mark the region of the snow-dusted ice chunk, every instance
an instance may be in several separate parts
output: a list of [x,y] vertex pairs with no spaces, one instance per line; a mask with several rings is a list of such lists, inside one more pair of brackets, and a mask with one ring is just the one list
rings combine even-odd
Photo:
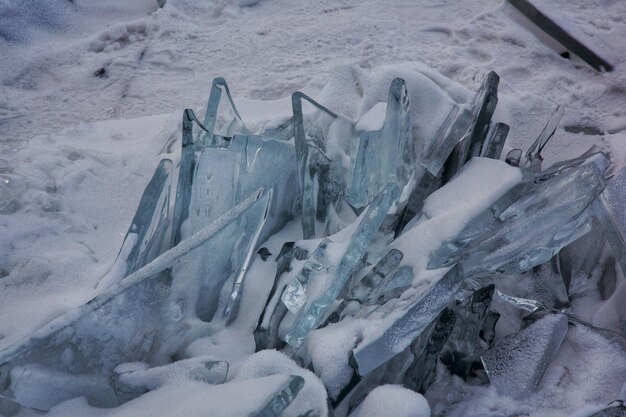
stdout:
[[359,375],[366,375],[404,350],[423,332],[427,329],[453,299],[460,286],[464,276],[460,268],[455,266],[433,285],[429,291],[419,297],[407,311],[398,319],[379,337],[365,344],[357,346],[353,354]]
[[335,301],[364,255],[366,250],[383,222],[389,209],[399,196],[400,191],[396,185],[389,183],[372,202],[359,218],[358,223],[347,244],[337,245],[331,259],[319,270],[324,272],[316,275],[317,286],[322,287],[320,292],[311,295],[307,294],[307,299],[306,311],[300,314],[291,328],[283,339],[294,348],[300,347],[309,331],[318,326],[325,316],[332,303]]
[[[350,160],[350,175],[352,179],[347,196],[347,200],[353,207],[360,208],[364,207],[371,202],[387,183],[394,182],[401,190],[408,183],[413,174],[415,162],[415,154],[411,131],[408,94],[405,81],[399,78],[395,78],[390,86],[383,126],[378,127],[376,123],[371,122],[367,125],[362,119],[356,126],[357,132],[354,138],[355,143],[351,145],[352,154]],[[380,118],[375,114],[370,116],[370,112],[363,117]],[[359,132],[359,128],[368,130]],[[372,111],[379,109],[376,105]]]
[[547,261],[555,255],[560,249],[588,232],[591,226],[591,211],[587,209],[605,187],[604,171],[607,167],[604,159],[594,157],[577,166],[546,178],[537,178],[536,183],[527,193],[504,210],[488,228],[465,244],[461,242],[455,246],[462,248],[445,262],[441,262],[442,257],[434,256],[429,264],[430,268],[449,266],[456,262],[461,262],[467,275],[486,274],[497,272],[524,272]]
[[166,234],[169,228],[171,218],[169,214],[172,170],[172,161],[168,159],[162,159],[144,192],[116,260],[110,271],[99,283],[99,287],[104,288],[111,285],[150,262],[168,248],[170,241]]
[[482,360],[490,380],[500,394],[518,398],[526,397],[536,390],[551,362],[555,356],[566,335],[568,327],[568,320],[565,315],[557,314],[550,314],[540,319],[525,329],[515,334],[507,336],[499,340],[482,355]]
[[456,315],[452,309],[445,308],[411,341],[409,345],[391,358],[361,378],[354,388],[343,398],[336,409],[342,412],[354,410],[372,390],[381,385],[388,384],[400,384],[407,388],[417,392],[424,392],[432,382],[434,378],[439,355],[454,326]]
[[178,383],[184,380],[189,380],[203,382],[209,384],[220,384],[225,381],[228,373],[229,366],[228,362],[216,360],[208,357],[196,357],[179,361],[166,365],[149,368],[145,363],[124,364],[115,368],[112,379],[116,395],[122,403],[137,397],[149,391],[154,390],[170,382]]
[[[233,247],[226,249],[229,235],[246,233],[237,224],[248,213],[265,212],[271,196],[259,190],[210,225],[166,252],[79,308],[69,311],[34,333],[31,337],[0,352],[0,394],[25,406],[45,410],[62,401],[78,396],[85,396],[91,404],[104,407],[114,406],[118,404],[111,381],[114,369],[120,364],[132,362],[145,362],[152,366],[168,363],[170,359],[186,341],[186,333],[193,329],[190,323],[198,322],[196,312],[203,309],[205,300],[198,298],[207,280],[223,280],[222,271],[215,262],[231,262],[211,255],[210,248],[221,248],[233,254]],[[199,258],[205,260],[205,270],[181,269],[199,264],[191,261]]]

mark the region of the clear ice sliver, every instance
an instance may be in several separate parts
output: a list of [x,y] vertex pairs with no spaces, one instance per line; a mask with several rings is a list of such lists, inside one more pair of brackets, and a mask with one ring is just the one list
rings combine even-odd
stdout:
[[283,339],[295,349],[301,346],[308,332],[315,328],[324,318],[330,307],[346,284],[348,279],[358,264],[385,218],[388,211],[399,196],[400,191],[396,185],[389,183],[373,201],[359,218],[359,223],[351,237],[349,243],[342,251],[339,263],[335,265],[329,265],[328,274],[330,278],[327,287],[316,297],[310,301],[306,307],[307,311],[299,316]]

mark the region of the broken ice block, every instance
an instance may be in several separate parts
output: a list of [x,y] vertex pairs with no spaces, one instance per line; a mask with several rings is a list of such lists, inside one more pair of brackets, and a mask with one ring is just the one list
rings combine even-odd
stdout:
[[[387,183],[394,183],[402,190],[408,183],[413,174],[415,162],[415,155],[411,129],[408,94],[405,81],[397,77],[392,82],[389,90],[384,123],[379,129],[361,132],[357,131],[355,138],[355,144],[350,146],[354,149],[350,162],[350,173],[352,179],[348,191],[347,200],[354,208],[363,208],[373,200]],[[356,129],[360,128],[357,122]]]
[[353,355],[360,376],[364,376],[392,358],[405,349],[426,329],[453,299],[461,284],[464,276],[459,266],[454,266],[425,293],[414,302],[410,308],[398,319],[379,337],[372,341],[367,341],[355,348]]
[[358,265],[365,252],[384,220],[388,211],[399,195],[400,191],[395,184],[389,183],[380,193],[357,220],[358,224],[348,243],[337,246],[332,256],[323,267],[322,272],[316,276],[314,280],[324,282],[324,287],[316,294],[307,294],[307,299],[306,311],[299,315],[291,328],[283,339],[294,348],[300,347],[309,331],[318,326],[323,319],[331,305],[336,299],[346,284],[348,279]]
[[[225,262],[222,258],[215,257],[207,248],[221,248],[229,253],[237,252],[228,247],[228,237],[246,232],[237,223],[248,214],[266,210],[270,195],[259,190],[211,224],[77,309],[71,310],[34,333],[31,337],[0,352],[0,395],[28,407],[45,410],[62,401],[78,396],[85,396],[91,404],[102,407],[110,407],[118,404],[111,381],[114,368],[121,364],[131,362],[145,362],[151,365],[166,364],[186,341],[186,335],[191,329],[189,322],[198,322],[195,312],[203,307],[204,300],[196,298],[207,280],[224,280],[222,269],[211,268],[211,260]],[[192,265],[189,261],[198,258],[204,259],[209,275],[203,276],[187,268],[185,277],[179,274],[181,265]]]
[[147,264],[167,249],[170,242],[166,234],[169,228],[170,222],[169,212],[172,169],[172,161],[164,158],[159,164],[151,180],[145,189],[137,209],[116,260],[110,271],[97,285],[101,288],[108,287]]
[[482,355],[483,364],[491,382],[500,394],[518,398],[526,397],[536,390],[551,362],[555,356],[566,335],[568,327],[568,320],[565,315],[557,314],[549,314],[518,333],[507,336],[499,340]]
[[[439,357],[443,354],[442,360],[447,359],[446,365],[454,368],[455,373],[468,372],[480,358],[479,354],[487,343],[481,340],[481,332],[488,316],[487,311],[493,292],[493,285],[478,290],[456,305],[443,308],[437,314],[424,316],[425,326],[420,329],[409,342],[408,346],[374,369],[362,376],[357,385],[342,399],[338,409],[343,411],[355,408],[371,390],[382,384],[401,384],[405,387],[418,392],[424,392],[433,382]],[[356,353],[351,361],[357,362]]]
[[169,381],[178,382],[185,380],[197,381],[209,384],[220,384],[225,381],[228,373],[229,366],[228,362],[220,361],[206,357],[196,357],[182,360],[166,365],[149,368],[145,363],[124,364],[115,368],[112,379],[115,393],[120,402],[124,403],[149,391],[157,389]]

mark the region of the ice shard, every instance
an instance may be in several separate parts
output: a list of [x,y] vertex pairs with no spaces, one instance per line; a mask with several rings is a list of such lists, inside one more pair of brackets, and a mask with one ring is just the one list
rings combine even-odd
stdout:
[[147,392],[158,388],[170,381],[180,382],[182,380],[187,380],[203,382],[209,384],[220,384],[225,382],[228,372],[229,366],[228,362],[221,361],[206,357],[196,357],[179,361],[166,365],[149,368],[145,363],[124,364],[115,368],[112,378],[115,393],[121,404],[133,399]]
[[294,348],[300,347],[309,331],[313,329],[321,323],[331,305],[335,301],[364,255],[367,248],[375,236],[385,218],[388,211],[399,196],[400,191],[395,184],[390,183],[385,187],[357,220],[358,224],[351,236],[347,245],[337,245],[331,259],[336,259],[340,256],[339,262],[333,262],[328,260],[318,268],[319,273],[312,279],[323,280],[326,284],[322,291],[316,294],[306,294],[308,300],[303,313],[299,314],[290,330],[286,334],[283,339]]
[[[218,260],[207,248],[207,243],[222,247],[227,242],[225,238],[234,232],[229,228],[237,224],[247,212],[266,210],[269,200],[268,193],[259,190],[205,228],[166,252],[79,308],[70,311],[43,327],[26,340],[0,352],[0,395],[28,407],[45,410],[62,401],[78,396],[84,396],[94,406],[109,407],[119,404],[111,380],[115,368],[122,363],[143,362],[153,366],[169,363],[171,357],[185,342],[186,335],[191,329],[190,322],[197,321],[195,313],[198,294],[203,286],[203,282],[211,277],[181,276],[179,266],[191,264],[187,260],[199,257]],[[222,273],[207,262],[207,266],[214,280],[224,280]]]
[[[439,129],[435,139],[430,143],[415,170],[415,185],[408,199],[407,205],[397,222],[395,235],[399,235],[406,225],[420,213],[427,197],[445,182],[451,179],[472,156],[480,156],[489,127],[491,118],[497,103],[497,87],[499,80],[498,75],[492,72],[487,75],[480,88],[469,105],[455,105]],[[495,152],[486,149],[485,152]]]
[[[344,205],[346,169],[339,158],[333,158],[329,146],[333,144],[329,139],[329,133],[332,125],[339,125],[343,124],[351,131],[351,122],[329,110],[301,92],[297,92],[292,95],[293,123],[293,132],[297,164],[297,170],[301,193],[302,226],[304,239],[309,239],[326,236],[335,233],[346,225],[340,218],[340,214],[343,208],[350,209]],[[335,149],[333,153],[339,151]]]
[[526,164],[533,169],[540,171],[542,159],[541,153],[548,142],[554,135],[564,114],[564,108],[559,104],[549,119],[544,128],[538,137],[529,148],[526,152]]
[[295,150],[291,144],[255,135],[235,135],[220,148],[203,148],[197,158],[197,167],[193,175],[193,184],[189,210],[190,227],[193,231],[201,228],[235,205],[251,192],[261,187],[271,187],[273,191],[273,200],[269,218],[269,223],[262,239],[282,228],[296,213],[297,198],[299,191],[296,176]]
[[261,410],[254,414],[254,417],[279,417],[285,409],[293,402],[305,383],[304,378],[296,375],[289,375],[288,381],[276,392],[271,397]]
[[353,353],[354,360],[357,367],[359,375],[364,376],[383,364],[405,349],[435,320],[454,298],[462,283],[464,276],[460,266],[454,266],[443,275],[428,291],[423,294],[379,337],[371,341],[365,341],[356,348]]
[[[357,300],[360,304],[369,305],[374,304],[388,288],[396,275],[397,269],[404,256],[402,252],[397,249],[390,249],[369,272],[358,281],[352,284],[347,296],[345,300]],[[400,283],[394,287],[403,286]],[[402,280],[399,276],[397,280]]]
[[478,290],[462,301],[444,308],[430,318],[430,322],[417,333],[408,346],[390,359],[360,378],[357,384],[341,401],[339,409],[343,411],[355,408],[371,390],[382,384],[399,384],[418,392],[424,392],[433,382],[439,357],[448,367],[454,367],[455,373],[460,374],[476,366],[476,362],[480,363],[480,354],[487,343],[480,338],[488,316],[488,309],[493,293],[493,285]]
[[464,137],[454,148],[444,167],[443,176],[443,181],[447,182],[458,173],[463,165],[470,159],[475,156],[479,156],[486,136],[488,132],[489,125],[497,104],[497,89],[499,82],[499,77],[494,71],[487,74],[470,105],[471,119],[468,128],[468,132]]
[[608,183],[606,188],[599,199],[594,204],[594,210],[612,250],[620,264],[622,271],[626,271],[626,203],[624,202],[626,194],[626,168],[622,168]]
[[206,146],[219,146],[226,138],[234,136],[236,134],[244,134],[249,133],[235,105],[226,81],[222,78],[215,78],[212,82],[211,92],[209,98],[204,119],[202,123],[207,132],[203,135],[201,145]]
[[178,244],[182,239],[182,226],[189,216],[189,207],[191,200],[193,181],[193,174],[196,168],[197,162],[197,157],[196,155],[200,148],[199,141],[194,140],[194,126],[201,127],[205,132],[206,130],[197,119],[194,113],[191,109],[187,109],[183,112],[182,125],[182,142],[181,157],[179,167],[174,209],[173,213],[172,224],[171,246]]
[[[415,162],[415,154],[411,131],[408,93],[405,81],[397,77],[392,81],[389,91],[384,122],[381,129],[361,132],[357,131],[354,137],[356,143],[350,145],[353,150],[350,161],[351,165],[350,171],[351,181],[347,195],[347,200],[354,208],[363,208],[375,198],[387,183],[395,183],[401,190],[407,185],[413,174]],[[359,129],[359,122],[355,127]]]
[[451,374],[458,375],[465,379],[470,376],[478,369],[482,368],[480,356],[492,341],[484,338],[484,329],[486,325],[492,326],[492,331],[495,322],[487,322],[489,315],[489,309],[494,293],[494,285],[489,285],[476,291],[465,300],[452,307],[456,315],[456,321],[441,354],[441,362],[450,370]]
[[424,392],[433,381],[438,357],[454,326],[456,315],[452,309],[444,308],[436,317],[431,317],[432,321],[412,340],[408,346],[358,380],[357,384],[340,401],[336,409],[343,413],[354,410],[373,389],[383,384],[399,384],[418,392]]
[[443,262],[439,262],[444,257],[434,256],[429,264],[429,268],[449,266],[456,262],[462,262],[465,271],[470,275],[489,274],[495,272],[523,272],[549,260],[563,247],[590,231],[593,213],[588,208],[605,187],[604,171],[606,167],[606,159],[593,157],[577,166],[546,178],[540,176],[527,193],[504,210],[485,232],[474,237],[469,243],[461,242],[455,246],[463,248]]
[[[274,284],[254,334],[257,351],[265,349],[275,348],[279,348],[283,342],[279,339],[278,332],[279,326],[281,321],[287,313],[287,307],[282,300],[282,293],[287,283],[281,281],[281,277],[286,273],[296,268],[295,263],[299,262],[303,264],[305,260],[309,257],[308,251],[297,246],[292,242],[287,242],[283,246],[276,260],[277,264]],[[304,264],[300,267],[304,269]]]
[[499,340],[482,355],[482,361],[491,383],[500,394],[518,398],[526,397],[536,390],[551,362],[555,356],[566,335],[568,327],[568,320],[566,316],[559,314],[549,314],[518,333],[507,336]]
[[169,247],[170,242],[166,234],[169,229],[171,219],[169,214],[172,170],[172,161],[168,159],[162,159],[159,164],[152,178],[144,192],[116,260],[110,271],[98,284],[101,288],[111,285],[144,266],[154,259]]

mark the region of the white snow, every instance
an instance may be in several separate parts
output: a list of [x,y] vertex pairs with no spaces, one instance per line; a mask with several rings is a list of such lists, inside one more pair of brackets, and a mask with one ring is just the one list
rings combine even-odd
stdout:
[[431,411],[427,401],[423,396],[415,392],[399,386],[391,385],[382,385],[371,391],[356,411],[350,414],[351,417],[378,417],[388,415],[392,412],[394,417],[431,417]]
[[[459,2],[389,0],[169,0],[161,10],[153,0],[77,0],[69,1],[5,0],[0,5],[0,179],[9,186],[13,206],[3,213],[4,195],[0,194],[0,345],[2,350],[97,295],[96,282],[110,270],[143,190],[162,156],[179,162],[181,109],[205,106],[212,77],[225,76],[246,124],[254,129],[290,115],[290,92],[301,90],[342,115],[379,127],[391,79],[401,77],[407,81],[413,122],[420,120],[413,133],[422,143],[431,138],[446,114],[435,109],[469,100],[488,70],[500,74],[499,102],[494,119],[512,125],[505,152],[514,147],[527,148],[558,103],[566,106],[564,121],[545,151],[545,165],[579,155],[593,145],[609,152],[616,167],[626,164],[626,52],[626,3],[619,0],[550,0],[552,6],[598,44],[616,66],[612,73],[598,73],[576,59],[563,59],[539,37],[506,1],[478,0]],[[256,258],[249,274],[260,279],[244,289],[242,302],[250,306],[237,327],[197,341],[187,348],[190,355],[217,355],[232,361],[231,384],[215,387],[193,382],[168,384],[115,410],[97,410],[78,398],[60,405],[49,414],[55,416],[173,416],[240,415],[244,403],[262,402],[270,389],[281,382],[274,372],[301,373],[309,401],[325,401],[326,390],[317,378],[275,352],[255,353],[250,331],[274,279],[270,266],[284,240],[300,240],[298,224],[289,224],[278,239],[265,243],[274,256],[265,263]],[[606,403],[623,395],[626,357],[621,349],[582,327],[574,327],[537,394],[523,403],[500,398],[491,388],[475,387],[453,378],[444,396],[429,395],[435,415],[485,416],[491,413],[565,416]],[[424,270],[429,252],[456,233],[487,204],[519,180],[519,171],[494,161],[473,160],[462,175],[428,199],[423,220],[397,244],[412,255],[404,258],[417,270]],[[350,376],[344,362],[351,344],[367,325],[355,322],[354,333],[332,335],[332,326],[314,333],[307,348],[331,394]],[[356,415],[430,415],[422,397],[397,387],[381,387],[372,392]],[[613,327],[626,316],[623,300],[626,286],[621,282],[607,303],[592,295],[576,300],[574,306],[597,325]],[[565,126],[591,126],[603,134],[590,135],[567,132]],[[437,271],[421,275],[414,290],[442,273]],[[594,381],[591,393],[577,388],[582,381]],[[253,384],[244,378],[268,378]],[[20,417],[37,414],[23,409]],[[446,203],[456,196],[457,206]]]

